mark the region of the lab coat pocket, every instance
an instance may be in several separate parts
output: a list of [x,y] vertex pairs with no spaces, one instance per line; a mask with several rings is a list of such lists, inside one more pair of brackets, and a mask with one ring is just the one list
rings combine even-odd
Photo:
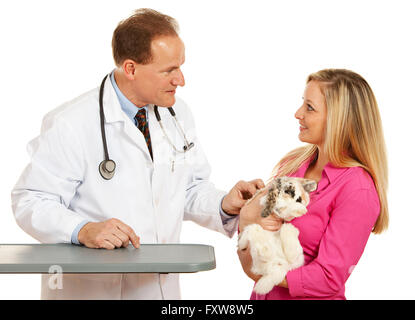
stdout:
[[187,187],[187,183],[189,179],[189,171],[190,173],[189,167],[187,163],[186,157],[182,154],[176,154],[176,156],[171,158],[169,191],[170,195],[170,201],[176,201],[175,197],[176,198],[181,200],[179,201],[184,201],[185,193]]
[[181,173],[182,173],[186,170],[189,165],[189,156],[190,156],[189,152],[184,153],[178,152],[173,150],[170,156],[170,158],[171,172],[176,175],[180,172]]

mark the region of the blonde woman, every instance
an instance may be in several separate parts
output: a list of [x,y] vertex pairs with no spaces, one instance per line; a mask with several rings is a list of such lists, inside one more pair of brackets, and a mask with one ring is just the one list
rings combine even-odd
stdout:
[[[285,175],[313,179],[318,182],[318,189],[311,193],[307,214],[291,221],[300,231],[299,239],[304,251],[305,263],[302,267],[289,271],[284,280],[269,293],[261,296],[253,292],[250,299],[345,299],[345,283],[361,256],[371,232],[378,234],[388,227],[388,208],[386,191],[388,183],[387,161],[381,120],[374,94],[366,81],[359,75],[351,71],[340,69],[326,69],[310,75],[307,80],[302,104],[295,114],[300,126],[299,139],[308,144],[292,151],[282,158],[274,169],[272,177]],[[240,230],[252,223],[258,223],[268,230],[277,230],[282,223],[271,217],[264,219],[260,217],[259,196],[257,201],[253,201],[241,210],[240,219]],[[252,261],[248,250],[238,252],[243,269],[250,278],[256,281],[261,277],[250,272]]]

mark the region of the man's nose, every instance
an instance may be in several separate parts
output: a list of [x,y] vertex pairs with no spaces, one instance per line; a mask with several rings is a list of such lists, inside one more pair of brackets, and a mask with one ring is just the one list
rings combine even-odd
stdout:
[[184,76],[181,70],[179,69],[178,68],[177,73],[173,79],[172,80],[172,84],[175,86],[181,86],[183,87],[185,85],[185,81]]

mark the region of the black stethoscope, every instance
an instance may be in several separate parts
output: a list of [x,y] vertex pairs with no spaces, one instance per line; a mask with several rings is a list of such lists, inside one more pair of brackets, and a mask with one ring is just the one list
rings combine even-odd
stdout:
[[[99,164],[99,171],[101,175],[105,180],[109,180],[113,177],[115,173],[116,163],[109,158],[104,125],[105,118],[103,108],[103,101],[104,87],[105,81],[108,76],[107,74],[102,81],[100,88],[99,95],[100,116],[101,132],[103,144],[104,151],[104,155],[105,159]],[[172,107],[167,107],[172,117],[174,118],[176,127],[181,133],[185,144],[182,149],[184,150],[177,149],[168,136],[162,124],[160,115],[158,111],[158,106],[155,105],[154,108],[155,115],[164,135],[169,143],[172,147],[177,153],[184,153],[190,150],[194,145],[193,141],[189,143],[187,139],[183,129],[178,121],[177,121],[175,113]]]

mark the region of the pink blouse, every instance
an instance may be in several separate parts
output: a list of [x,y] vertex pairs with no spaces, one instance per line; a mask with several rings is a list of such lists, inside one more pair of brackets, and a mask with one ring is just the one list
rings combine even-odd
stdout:
[[[361,256],[380,211],[380,205],[378,195],[372,178],[365,170],[359,167],[345,168],[337,168],[328,163],[324,168],[316,191],[310,193],[310,202],[307,208],[308,212],[303,216],[292,220],[292,224],[300,230],[299,239],[303,248],[305,261],[304,265],[287,273],[286,277],[288,285],[288,289],[276,286],[266,295],[259,295],[252,291],[251,300],[307,299],[345,299],[345,283],[350,275]],[[296,177],[303,177],[309,165],[310,160],[302,165],[297,172],[290,176]]]

